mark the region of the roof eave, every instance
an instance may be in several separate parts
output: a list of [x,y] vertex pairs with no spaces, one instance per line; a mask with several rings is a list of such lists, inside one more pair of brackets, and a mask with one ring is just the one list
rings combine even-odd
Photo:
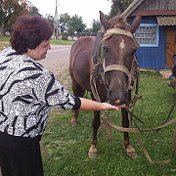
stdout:
[[134,12],[136,8],[140,6],[145,0],[134,0],[129,6],[121,15],[123,17],[128,17],[129,16]]

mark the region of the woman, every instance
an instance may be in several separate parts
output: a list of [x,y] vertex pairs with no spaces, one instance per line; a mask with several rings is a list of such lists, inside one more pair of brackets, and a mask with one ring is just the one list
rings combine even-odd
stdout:
[[53,32],[47,21],[40,17],[36,16],[22,16],[18,18],[13,27],[12,36],[10,40],[11,46],[2,51],[0,58],[0,73],[1,77],[0,82],[0,164],[3,176],[43,176],[43,169],[39,142],[44,131],[48,117],[48,113],[52,107],[56,107],[66,109],[95,110],[118,110],[125,106],[123,105],[118,107],[105,103],[100,103],[86,99],[73,96],[59,83],[51,72],[43,68],[37,61],[45,58],[48,50],[51,48],[49,40]]

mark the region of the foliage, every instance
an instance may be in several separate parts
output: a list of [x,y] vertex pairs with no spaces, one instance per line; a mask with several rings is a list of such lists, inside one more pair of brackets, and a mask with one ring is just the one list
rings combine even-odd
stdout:
[[68,32],[71,36],[76,34],[76,36],[80,36],[83,30],[84,31],[86,27],[86,26],[83,22],[82,17],[77,16],[79,15],[75,15],[71,17],[69,22],[68,23]]
[[62,14],[61,13],[60,18],[59,22],[60,22],[59,26],[61,30],[61,33],[62,39],[67,39],[68,36],[79,36],[83,35],[83,34],[85,30],[86,26],[83,22],[82,17],[80,17],[77,15],[70,16],[68,13],[64,13],[66,14]]
[[[44,170],[45,176],[109,176],[172,176],[176,175],[175,163],[176,164],[175,158],[169,165],[163,166],[155,164],[151,164],[147,161],[138,142],[139,138],[147,148],[151,156],[155,161],[170,158],[171,154],[172,146],[171,146],[174,127],[176,126],[172,125],[157,132],[151,132],[138,134],[130,134],[131,143],[135,148],[138,154],[138,158],[134,160],[129,159],[124,153],[122,147],[122,133],[113,129],[113,137],[111,141],[108,140],[106,131],[106,127],[102,125],[99,130],[98,137],[98,155],[96,159],[92,160],[88,158],[87,153],[90,146],[90,138],[92,134],[92,126],[91,128],[93,113],[91,112],[87,112],[81,111],[79,117],[79,125],[75,127],[70,126],[71,112],[69,111],[65,111],[53,109],[50,115],[50,118],[44,135],[42,139],[42,153],[44,165]],[[134,113],[146,123],[144,124],[137,121],[139,127],[147,128],[148,127],[155,127],[160,125],[164,122],[173,103],[176,97],[176,93],[174,89],[170,88],[167,84],[168,81],[160,76],[160,74],[153,72],[143,71],[141,73],[139,94],[143,96],[143,101],[138,101]],[[120,126],[121,125],[120,112],[108,111],[107,114],[111,121]],[[60,82],[64,82],[67,77],[66,72],[62,72],[59,75]],[[173,118],[176,114],[175,110],[171,117]]]
[[[77,15],[72,16],[72,17],[67,13],[60,15],[60,26],[62,35],[64,39],[67,39],[68,36],[72,36],[74,35],[78,36],[85,35],[96,35],[98,30],[100,29],[101,25],[99,20],[93,20],[92,24],[92,28],[86,28],[86,25],[83,23],[82,18]],[[109,18],[121,13],[126,9],[133,0],[112,0],[112,4],[110,14],[109,16],[106,15],[107,18]]]
[[82,35],[85,36],[93,36],[92,28],[87,28],[83,31]]
[[65,13],[60,15],[60,21],[59,19],[60,23],[60,25],[59,23],[61,30],[61,32],[63,32],[67,30],[68,28],[68,24],[70,20],[71,17],[70,16],[68,13]]
[[[16,17],[22,14],[37,15],[42,16],[39,12],[38,8],[34,6],[29,2],[31,1],[17,0],[1,0],[0,3],[1,3],[0,10],[0,33],[4,35],[6,31],[11,31],[11,28],[16,19]],[[59,32],[61,32],[61,37],[62,35],[65,40],[69,36],[76,36],[91,35],[95,35],[100,28],[100,24],[99,20],[93,20],[92,24],[92,28],[86,28],[86,23],[85,25],[83,21],[81,16],[75,15],[71,16],[67,13],[63,14],[61,14],[58,20],[59,21],[58,25]],[[53,28],[54,26],[54,17],[50,14],[46,14],[46,18],[50,23]]]
[[[0,13],[0,32],[4,35],[6,31],[10,31],[12,25],[16,19],[16,17],[22,14],[38,15],[41,16],[37,7],[33,6],[29,6],[27,2],[23,0],[1,0]],[[59,32],[61,32],[60,36],[63,36],[63,39],[67,39],[68,36],[76,36],[91,35],[95,35],[100,28],[101,25],[99,20],[93,20],[92,24],[92,28],[86,28],[86,23],[85,25],[82,19],[83,18],[76,15],[71,16],[67,13],[63,14],[61,14],[58,20],[59,24],[58,28],[60,29]],[[109,16],[106,17],[108,18],[112,17],[124,11],[133,0],[111,0],[112,2],[111,10]],[[49,20],[51,26],[54,26],[54,18],[51,14],[47,14],[45,18]]]
[[[12,25],[16,19],[16,17],[22,14],[38,15],[41,16],[37,7],[33,6],[29,6],[26,1],[22,0],[1,0],[0,3],[1,3],[0,10],[0,32],[4,35],[6,31],[10,31]],[[77,35],[75,36],[90,35],[95,35],[100,28],[100,21],[98,20],[93,20],[92,24],[92,28],[86,28],[86,23],[85,25],[82,19],[83,18],[76,15],[71,16],[67,13],[63,14],[61,14],[58,20],[59,20],[59,27],[61,34],[65,40],[68,36],[72,36]],[[111,10],[109,16],[106,16],[109,18],[114,16],[124,11],[133,0],[111,0],[112,2]],[[46,15],[46,19],[48,19],[52,27],[53,25],[54,27],[54,18],[51,14],[47,14],[49,15]]]
[[63,32],[61,33],[62,39],[63,40],[68,40],[69,35],[70,36],[68,32],[66,31],[67,32]]
[[53,29],[54,29],[54,18],[51,14],[47,14],[46,17],[46,18]]
[[135,0],[111,0],[112,2],[110,14],[110,17],[112,17],[120,14]]
[[101,26],[101,24],[99,20],[93,20],[92,29],[92,35],[94,35],[95,36],[100,28]]
[[5,35],[5,32],[10,32],[13,24],[18,16],[25,14],[35,15],[39,15],[41,16],[38,11],[38,8],[34,7],[36,6],[33,6],[29,8],[28,4],[23,0],[1,0],[0,3],[1,3],[0,10],[0,31],[1,35]]
[[75,15],[71,17],[67,14],[69,13],[65,13],[60,15],[60,24],[62,39],[67,39],[68,36],[74,36],[72,35],[79,36],[88,36],[96,35],[97,31],[99,30],[101,25],[99,21],[93,20],[92,27],[93,28],[86,28],[86,26],[83,22],[82,17]]
[[33,15],[31,16],[36,15],[41,16],[40,12],[39,14],[39,9],[37,7],[33,6],[29,9],[29,13],[28,11],[29,15]]
[[101,24],[99,20],[93,20],[92,27],[90,28],[86,28],[83,32],[82,30],[81,35],[86,36],[95,36],[100,28],[101,28]]
[[15,20],[17,16],[18,16],[22,14],[26,13],[27,7],[26,3],[22,2],[23,1],[13,0],[2,0],[1,3],[0,13],[1,17],[0,24],[1,28],[0,26],[0,32],[3,34],[5,34],[6,31],[10,31],[11,29],[11,27]]

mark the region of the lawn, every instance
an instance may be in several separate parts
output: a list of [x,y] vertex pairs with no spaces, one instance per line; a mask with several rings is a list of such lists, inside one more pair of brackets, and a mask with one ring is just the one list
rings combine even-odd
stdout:
[[[45,176],[176,176],[176,163],[174,159],[169,165],[162,166],[155,164],[150,164],[145,157],[141,147],[138,142],[139,138],[147,148],[151,156],[154,161],[166,159],[170,158],[172,147],[172,140],[175,124],[156,132],[149,132],[138,134],[130,134],[131,142],[138,154],[138,158],[134,160],[129,159],[125,154],[122,147],[122,133],[118,131],[114,130],[111,142],[107,137],[106,128],[103,124],[99,129],[98,138],[98,146],[97,144],[98,154],[96,159],[89,159],[87,154],[90,146],[90,142],[92,134],[92,129],[91,125],[94,113],[81,111],[79,117],[79,125],[75,127],[70,126],[71,112],[67,111],[53,109],[50,115],[49,122],[41,142]],[[174,101],[175,101],[176,93],[174,89],[168,86],[168,80],[161,77],[161,75],[156,72],[141,71],[141,73],[139,94],[143,97],[143,101],[138,101],[135,108],[135,114],[143,120],[146,124],[143,124],[137,121],[139,127],[144,128],[148,128],[160,126],[167,117],[170,109]],[[120,121],[121,121],[120,113],[116,112],[105,112],[111,116],[110,120],[117,125],[121,125]],[[68,81],[67,71],[65,74],[60,74],[59,77],[62,83],[65,84],[68,89],[70,89],[70,81]],[[174,111],[171,118],[176,117],[176,112]]]
[[[71,45],[75,42],[74,41],[64,40],[60,40],[52,39],[54,40],[50,40],[50,43],[53,45]],[[2,50],[6,47],[10,45],[9,44],[10,37],[6,36],[0,36],[0,50]]]

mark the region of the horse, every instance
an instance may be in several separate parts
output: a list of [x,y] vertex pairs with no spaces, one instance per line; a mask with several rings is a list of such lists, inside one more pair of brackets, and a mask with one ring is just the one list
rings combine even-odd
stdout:
[[[69,71],[71,79],[72,85],[73,94],[76,96],[83,97],[85,92],[86,91],[91,92],[92,99],[100,102],[104,102],[106,101],[116,105],[127,104],[131,99],[131,87],[133,83],[133,78],[136,73],[135,71],[138,66],[136,56],[135,58],[135,53],[139,46],[138,42],[135,39],[133,34],[139,26],[141,18],[139,15],[135,17],[130,25],[125,18],[121,16],[115,16],[108,20],[105,16],[103,12],[99,11],[100,15],[100,21],[102,25],[96,36],[84,36],[78,39],[72,46],[70,51],[69,60]],[[95,158],[97,154],[97,133],[101,123],[100,115],[100,111],[94,111],[94,118],[92,123],[93,131],[93,136],[91,141],[91,145],[88,154],[90,158]],[[129,136],[128,132],[123,132],[123,147],[126,153],[130,158],[135,159],[137,156],[136,151],[130,143]],[[129,116],[128,112],[126,108],[121,108],[122,124],[123,127],[128,128],[129,126]],[[77,118],[79,111],[74,109],[71,120],[72,125],[74,126],[78,123]]]

